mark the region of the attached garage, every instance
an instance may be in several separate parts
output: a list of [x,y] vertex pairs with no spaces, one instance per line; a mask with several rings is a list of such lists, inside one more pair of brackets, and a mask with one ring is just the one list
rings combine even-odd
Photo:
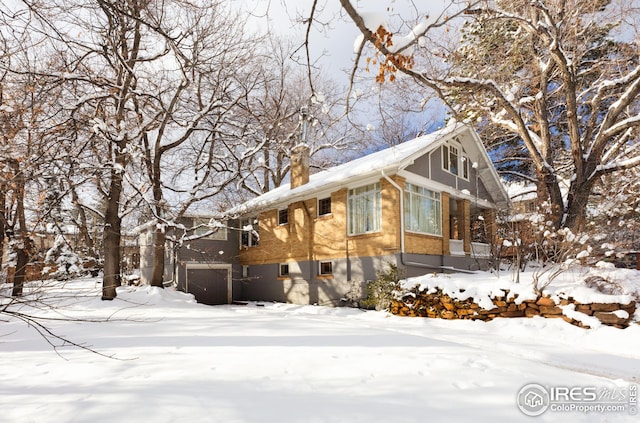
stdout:
[[200,303],[211,305],[230,304],[233,298],[232,291],[232,266],[227,264],[191,263],[186,265],[186,275],[185,288],[186,292],[193,294],[196,300]]

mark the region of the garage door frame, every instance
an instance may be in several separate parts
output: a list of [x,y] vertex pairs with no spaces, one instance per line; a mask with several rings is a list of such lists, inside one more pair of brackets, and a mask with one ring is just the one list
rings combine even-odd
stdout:
[[187,263],[185,267],[185,291],[189,294],[189,282],[188,271],[193,269],[194,270],[204,270],[208,269],[215,270],[227,270],[227,304],[231,304],[233,300],[232,285],[232,264],[208,263]]

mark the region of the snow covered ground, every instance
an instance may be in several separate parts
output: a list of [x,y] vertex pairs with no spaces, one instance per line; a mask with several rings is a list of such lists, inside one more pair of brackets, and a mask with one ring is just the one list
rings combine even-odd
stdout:
[[[83,343],[109,358],[67,345],[54,350],[33,328],[14,318],[0,314],[0,420],[14,423],[109,422],[388,422],[525,421],[614,422],[638,421],[638,416],[629,413],[640,378],[640,324],[622,330],[604,326],[586,331],[557,319],[498,319],[490,323],[395,317],[383,312],[270,303],[212,307],[195,303],[188,294],[148,287],[121,287],[114,302],[101,302],[99,280],[81,279],[46,289],[39,310],[23,306],[22,311],[53,319],[45,322],[51,330],[73,342]],[[574,407],[605,402],[625,406],[622,411],[563,412],[549,409],[536,418],[524,415],[517,406],[518,391],[527,384],[539,384],[553,393],[572,392]],[[85,321],[65,321],[66,317]]]

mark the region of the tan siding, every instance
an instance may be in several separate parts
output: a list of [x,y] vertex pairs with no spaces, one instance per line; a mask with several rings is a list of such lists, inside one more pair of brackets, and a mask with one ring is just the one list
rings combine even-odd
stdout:
[[405,237],[405,249],[407,253],[422,254],[430,254],[441,255],[443,252],[443,238],[435,236],[415,233],[407,233]]
[[258,224],[260,237],[258,246],[245,248],[244,246],[240,253],[240,257],[242,264],[254,263],[258,264],[274,262],[278,262],[281,258],[272,252],[277,252],[284,253],[288,251],[289,236],[287,227],[277,225],[277,210],[269,210],[258,215]]
[[[373,233],[347,237],[347,188],[331,193],[332,205],[332,214],[317,217],[317,197],[289,205],[289,225],[277,225],[277,209],[264,212],[259,216],[260,246],[245,249],[240,253],[242,264],[262,264],[295,261],[329,260],[347,257],[361,257],[384,256],[400,252],[400,192],[384,178],[381,181],[382,199],[382,231]],[[437,236],[405,232],[405,252],[416,254],[451,255],[448,235],[450,231],[449,213],[450,195],[444,191],[441,195],[442,215],[442,236]],[[469,200],[458,200],[459,219],[466,229],[469,224]],[[463,234],[465,252],[470,250],[468,228]],[[404,187],[404,178],[396,176],[391,178],[400,186]]]
[[345,249],[345,227],[344,204],[337,201],[340,197],[346,198],[346,189],[341,197],[340,192],[332,194],[332,215],[317,217],[317,199],[313,198],[289,205],[289,223],[285,225],[277,225],[277,210],[271,210],[260,214],[259,219],[260,242],[258,246],[245,249],[240,253],[242,264],[261,264],[343,257]]
[[346,209],[347,189],[343,189],[331,194],[332,212],[330,215],[317,217],[314,222],[314,258],[320,260],[345,257],[346,253]]
[[[400,195],[397,189],[383,178],[381,182],[382,198],[382,231],[374,233],[347,237],[347,189],[342,189],[331,194],[332,202],[332,211],[330,215],[317,217],[317,197],[289,205],[289,225],[277,225],[277,210],[272,210],[261,213],[259,217],[260,242],[258,246],[245,249],[240,253],[242,264],[260,264],[307,260],[320,260],[338,258],[347,256],[354,257],[381,256],[399,252],[400,246],[399,224],[400,220]],[[404,183],[403,178],[393,177],[401,187]]]

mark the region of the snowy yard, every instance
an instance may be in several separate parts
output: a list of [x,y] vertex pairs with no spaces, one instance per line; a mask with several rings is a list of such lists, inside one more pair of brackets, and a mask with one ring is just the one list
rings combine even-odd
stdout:
[[[122,287],[113,302],[101,302],[97,279],[80,279],[57,288],[56,309],[23,310],[52,318],[73,317],[87,321],[47,321],[48,328],[72,341],[83,343],[113,359],[69,346],[58,348],[59,355],[27,324],[3,316],[0,325],[0,406],[3,421],[20,423],[101,422],[408,422],[477,421],[552,421],[638,421],[628,410],[640,375],[640,324],[622,330],[604,326],[589,330],[572,326],[559,319],[499,319],[488,323],[395,317],[383,312],[270,303],[212,307],[196,304],[190,296],[168,289]],[[626,406],[623,412],[564,412],[548,410],[537,418],[524,415],[517,406],[518,390],[532,382],[546,387],[577,388],[581,393],[597,392],[599,400]]]

